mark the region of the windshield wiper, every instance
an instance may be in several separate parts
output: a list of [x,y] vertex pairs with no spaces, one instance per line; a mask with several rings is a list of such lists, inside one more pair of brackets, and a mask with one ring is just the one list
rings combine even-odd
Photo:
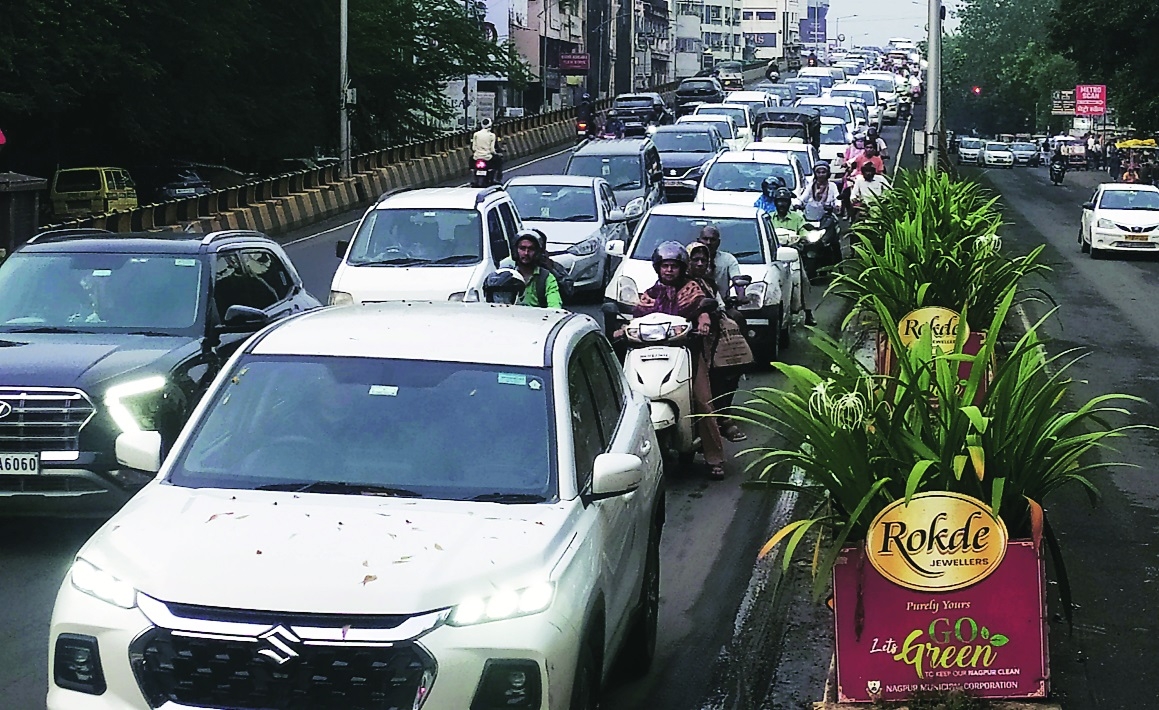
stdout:
[[79,329],[65,328],[53,326],[34,326],[36,327],[14,328],[6,330],[3,332],[16,333],[33,333],[56,334],[67,334],[86,333],[91,334],[96,331]]
[[150,330],[137,330],[126,333],[130,335],[137,335],[153,337],[169,337],[173,334],[165,332]]
[[756,251],[745,251],[741,252],[732,252],[733,256],[737,258],[745,257],[757,255],[760,252]]
[[430,263],[429,259],[414,257],[396,257],[388,259],[363,261],[359,262],[351,262],[355,265],[369,265],[373,266],[382,265],[398,265],[400,266]]
[[596,219],[595,215],[585,214],[576,214],[561,219],[560,221],[574,222],[575,221],[595,221]]
[[636,181],[631,181],[629,182],[621,183],[613,186],[612,189],[617,190],[640,187],[640,183]]
[[312,481],[308,482],[296,482],[260,485],[253,490],[266,491],[284,491],[298,493],[311,493],[357,495],[371,495],[395,497],[422,498],[422,494],[408,489],[370,484],[356,483],[337,481]]
[[458,255],[452,255],[435,260],[429,263],[438,265],[443,264],[472,263],[478,262],[481,258],[479,255],[469,254],[460,254]]
[[476,502],[490,502],[510,504],[533,503],[545,502],[547,498],[541,495],[535,494],[507,493],[493,492],[495,493],[481,494],[473,497],[469,500]]

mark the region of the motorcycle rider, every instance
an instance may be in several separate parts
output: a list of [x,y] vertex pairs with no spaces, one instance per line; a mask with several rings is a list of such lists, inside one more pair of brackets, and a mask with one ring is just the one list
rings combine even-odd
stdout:
[[[712,320],[706,306],[715,306],[715,301],[696,280],[689,278],[689,259],[687,249],[679,242],[667,241],[657,246],[652,255],[652,263],[658,277],[657,283],[642,293],[632,315],[637,318],[654,313],[662,313],[683,317],[695,324],[697,335],[706,336],[711,333]],[[701,415],[696,421],[706,462],[710,467],[710,478],[718,481],[725,477],[723,443],[718,421],[714,414],[707,353],[707,338],[689,345],[693,366],[692,391],[695,413]]]
[[492,130],[493,120],[485,116],[479,123],[480,128],[473,134],[471,142],[473,161],[486,160],[496,182],[502,182],[503,177],[502,166],[502,156],[497,135]]
[[880,137],[879,132],[876,126],[870,126],[867,130],[866,134],[867,140],[866,142],[874,145],[879,156],[885,161],[889,158],[887,145],[883,138]]
[[708,247],[712,260],[713,278],[720,293],[729,293],[732,286],[732,278],[741,275],[739,262],[731,253],[720,250],[721,236],[717,227],[711,225],[703,227],[697,238],[698,242]]
[[526,286],[518,303],[526,306],[562,309],[562,298],[558,281],[545,264],[546,254],[546,238],[536,230],[523,229],[517,235],[512,245],[513,256],[505,259],[500,263],[500,268],[514,268],[526,282]]
[[[792,205],[794,198],[793,193],[785,187],[778,187],[773,190],[772,198],[764,202],[765,196],[758,200],[756,207],[769,213],[775,229],[787,230],[797,235],[800,240],[805,240],[809,231],[804,218],[800,212],[792,209]],[[810,294],[811,286],[809,278],[805,273],[802,264],[801,289],[801,300],[805,318],[804,325],[815,326],[816,322],[810,306]],[[771,204],[772,210],[768,209],[765,204]]]
[[860,174],[862,166],[868,163],[872,163],[875,167],[878,174],[885,174],[885,166],[884,161],[878,153],[877,145],[868,139],[863,151],[857,156],[854,159],[851,166],[854,176]]
[[582,123],[586,124],[586,136],[591,137],[597,135],[597,131],[595,110],[595,104],[590,94],[585,92],[577,106],[576,112],[577,124]]
[[854,212],[851,216],[851,220],[855,216],[859,217],[868,202],[877,199],[889,186],[885,179],[877,173],[876,165],[872,162],[866,162],[861,167],[861,176],[854,183],[850,193],[850,201],[854,208]]
[[813,176],[806,181],[805,191],[801,198],[806,222],[819,222],[829,210],[836,213],[839,209],[838,202],[838,191],[836,185],[830,180],[831,172],[830,166],[825,162],[819,162],[814,167]]

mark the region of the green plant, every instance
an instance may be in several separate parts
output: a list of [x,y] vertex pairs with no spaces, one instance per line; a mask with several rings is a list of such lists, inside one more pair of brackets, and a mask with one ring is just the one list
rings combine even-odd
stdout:
[[896,186],[871,206],[865,219],[855,228],[853,252],[833,280],[830,290],[854,302],[853,313],[872,308],[872,301],[879,300],[896,321],[914,309],[926,306],[941,306],[960,312],[968,309],[979,322],[989,322],[1003,294],[1011,287],[1022,283],[1026,276],[1049,269],[1039,261],[1043,247],[1038,247],[1026,255],[1008,259],[1002,252],[998,231],[1003,223],[994,198],[989,198],[976,183],[954,180],[945,174],[923,171],[903,174]]
[[[1127,413],[1120,403],[1141,401],[1126,395],[1102,395],[1068,412],[1064,400],[1072,383],[1065,375],[1073,353],[1044,358],[1036,324],[1021,337],[987,383],[987,370],[998,338],[989,338],[976,355],[964,354],[965,334],[961,332],[953,352],[943,353],[933,345],[930,331],[907,349],[901,345],[892,316],[880,299],[870,300],[900,360],[896,375],[875,375],[851,358],[839,342],[815,330],[811,340],[831,364],[831,372],[819,373],[802,366],[774,363],[788,380],[783,388],[755,388],[749,401],[725,413],[773,431],[790,441],[786,448],[757,448],[746,451],[754,484],[795,488],[818,499],[811,514],[780,529],[762,550],[762,555],[785,539],[784,566],[810,531],[817,533],[814,551],[814,593],[818,598],[827,590],[833,563],[847,541],[862,540],[873,517],[888,504],[924,491],[951,491],[969,495],[989,504],[1005,521],[1013,537],[1030,537],[1044,520],[1041,504],[1053,491],[1070,484],[1082,486],[1095,501],[1097,489],[1088,476],[1091,472],[1117,464],[1087,458],[1136,426],[1115,426],[1109,418]],[[1013,305],[1016,289],[1008,287],[989,323],[996,334]],[[801,487],[785,483],[779,472],[790,465],[801,468],[809,481]],[[971,364],[969,379],[958,379],[961,363]]]

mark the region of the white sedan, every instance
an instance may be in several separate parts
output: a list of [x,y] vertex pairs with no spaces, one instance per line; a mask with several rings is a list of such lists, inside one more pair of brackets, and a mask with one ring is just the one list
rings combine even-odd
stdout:
[[735,120],[731,116],[702,114],[700,115],[686,115],[677,119],[677,124],[692,123],[704,123],[715,126],[730,151],[738,151],[743,149],[751,142],[751,138],[741,136]]
[[1003,167],[1013,169],[1015,160],[1011,144],[995,141],[991,141],[986,143],[983,149],[981,159],[982,164],[986,167]]
[[553,260],[568,271],[577,292],[602,292],[609,274],[605,245],[611,239],[625,239],[628,234],[625,215],[607,182],[603,178],[563,175],[533,175],[511,178],[505,188],[515,204],[524,226],[540,230],[547,237],[547,248]]
[[1159,251],[1159,188],[1149,185],[1113,183],[1099,185],[1089,202],[1084,203],[1079,235],[1080,251],[1090,254],[1092,258],[1098,258],[1108,251]]

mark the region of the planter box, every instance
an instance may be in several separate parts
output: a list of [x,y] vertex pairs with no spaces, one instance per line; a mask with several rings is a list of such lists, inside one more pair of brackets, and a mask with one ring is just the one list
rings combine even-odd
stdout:
[[1046,698],[1049,676],[1044,569],[1040,553],[1030,540],[1009,541],[1002,563],[987,577],[969,587],[949,592],[922,592],[904,588],[883,577],[868,560],[862,547],[846,548],[834,569],[834,609],[836,634],[837,699],[842,702],[870,702],[876,700],[907,700],[916,691],[962,690],[974,696],[994,699]]
[[[876,334],[875,357],[876,375],[897,375],[897,361],[890,341],[883,330],[877,329]],[[977,355],[984,344],[987,336],[986,332],[970,331],[962,350],[966,354]],[[981,384],[974,404],[980,404],[987,390],[987,386],[992,379],[996,366],[996,360],[992,357],[988,367],[987,376]],[[971,363],[959,363],[958,378],[966,381],[970,376],[972,367]]]

